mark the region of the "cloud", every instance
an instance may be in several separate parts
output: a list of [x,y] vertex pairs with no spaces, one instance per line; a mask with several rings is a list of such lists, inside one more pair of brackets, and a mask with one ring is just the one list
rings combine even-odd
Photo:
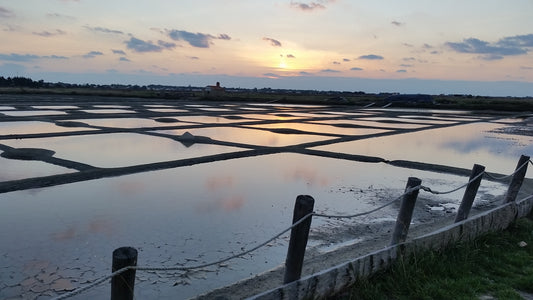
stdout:
[[65,15],[57,13],[48,13],[45,15],[49,18],[58,19],[62,19],[70,21],[76,20],[76,18],[72,16]]
[[10,18],[15,16],[15,14],[10,10],[1,6],[0,7],[0,18]]
[[286,57],[289,58],[297,58],[292,54],[287,54]]
[[127,48],[132,50],[136,52],[161,52],[164,48],[163,46],[154,44],[150,41],[145,41],[138,39],[134,37],[131,37],[129,41],[125,41]]
[[323,5],[319,3],[314,2],[308,3],[310,4],[299,2],[291,2],[290,4],[292,8],[298,9],[304,11],[312,11],[318,9],[324,9],[327,8]]
[[209,48],[211,40],[216,39],[227,40],[231,40],[230,36],[226,34],[221,34],[217,37],[210,34],[199,33],[195,33],[181,30],[167,30],[167,33],[170,38],[176,41],[180,41],[181,40],[186,41],[190,45],[194,47],[201,48]]
[[158,40],[158,45],[163,48],[168,50],[172,49],[176,47],[176,44],[171,42],[167,42],[160,40]]
[[119,61],[128,62],[132,61],[127,58],[125,57],[120,57]]
[[319,72],[326,73],[340,73],[340,71],[332,69],[324,69]]
[[218,39],[225,40],[231,40],[231,37],[229,35],[225,34],[220,34],[218,37]]
[[32,32],[33,35],[37,35],[43,37],[51,37],[61,35],[63,35],[68,34],[64,31],[59,29],[55,29],[57,30],[53,32],[46,31],[38,32]]
[[397,21],[392,21],[391,23],[392,25],[397,26],[399,27],[404,25],[404,23]]
[[341,63],[337,61],[333,61],[332,64],[336,65],[340,65]]
[[533,67],[523,66],[521,66],[520,69],[525,70],[533,70]]
[[359,56],[358,59],[369,60],[383,60],[384,58],[383,56],[371,54],[369,55],[367,55]]
[[68,59],[68,57],[62,56],[53,55],[49,56],[40,56],[32,54],[20,54],[12,53],[10,54],[0,54],[0,60],[8,61],[21,62],[27,62],[42,59]]
[[188,56],[189,59],[194,60],[199,60],[200,58],[196,56]]
[[498,60],[502,59],[506,56],[510,56],[527,54],[530,50],[529,48],[533,47],[533,34],[529,34],[527,35],[520,35],[509,37],[505,37],[494,43],[492,43],[475,38],[471,38],[465,39],[461,42],[446,42],[445,45],[449,48],[458,53],[477,54],[481,54],[478,58],[485,60]]
[[276,79],[280,77],[278,74],[272,73],[264,73],[263,76],[274,79]]
[[126,52],[122,50],[118,50],[112,49],[113,54],[122,55],[126,55]]
[[83,26],[87,29],[94,32],[97,32],[109,34],[115,34],[122,35],[125,33],[123,32],[118,30],[114,30],[102,27],[97,27]]
[[313,74],[313,73],[302,71],[298,73],[301,75],[304,76],[312,76]]
[[349,70],[353,71],[362,71],[363,69],[358,67],[354,67]]
[[93,58],[97,56],[100,56],[105,55],[101,52],[99,51],[92,51],[82,56],[85,58]]
[[400,66],[406,68],[413,67],[413,65],[409,64],[400,64]]
[[527,35],[519,35],[511,37],[505,37],[498,41],[498,45],[510,47],[533,47],[533,34],[529,34]]
[[266,37],[263,37],[262,40],[267,41],[269,42],[271,46],[276,47],[282,47],[281,41],[280,43],[278,40]]
[[403,69],[399,69],[401,70],[397,70],[396,73],[407,73],[407,70]]
[[308,3],[302,2],[295,2],[291,1],[290,4],[291,8],[299,10],[306,12],[311,12],[317,10],[322,10],[326,9],[327,4],[335,2],[335,0],[319,0],[312,2]]
[[350,62],[351,60],[347,58],[343,58],[343,61],[346,62]]

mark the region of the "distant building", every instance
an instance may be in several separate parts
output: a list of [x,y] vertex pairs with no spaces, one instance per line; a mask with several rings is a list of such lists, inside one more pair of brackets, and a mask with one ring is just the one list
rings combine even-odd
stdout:
[[204,88],[204,96],[209,97],[217,97],[225,94],[225,88],[220,86],[220,82],[217,82],[216,85],[209,85]]

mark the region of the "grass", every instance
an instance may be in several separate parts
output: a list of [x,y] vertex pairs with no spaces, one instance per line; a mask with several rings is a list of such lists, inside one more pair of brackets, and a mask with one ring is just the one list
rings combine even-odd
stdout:
[[[458,244],[438,252],[427,251],[399,260],[388,270],[359,281],[345,292],[329,299],[477,299],[481,296],[489,296],[499,299],[522,299],[518,291],[533,293],[533,221],[528,219],[521,219],[502,232],[488,234],[470,242]],[[521,241],[528,243],[525,247],[518,246]]]

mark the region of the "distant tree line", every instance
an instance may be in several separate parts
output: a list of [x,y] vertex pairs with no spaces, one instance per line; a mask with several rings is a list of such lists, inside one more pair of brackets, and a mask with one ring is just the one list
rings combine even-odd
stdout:
[[11,77],[5,78],[2,76],[0,76],[0,87],[32,87],[34,88],[43,87],[45,84],[43,80],[37,81],[35,81],[29,78],[21,77]]

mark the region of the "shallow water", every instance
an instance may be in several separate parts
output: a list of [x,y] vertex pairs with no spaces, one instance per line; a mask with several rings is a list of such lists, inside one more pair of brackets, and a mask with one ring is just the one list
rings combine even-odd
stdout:
[[[372,209],[399,197],[403,192],[408,176],[419,177],[424,185],[438,191],[448,191],[467,182],[468,177],[423,170],[395,167],[385,163],[371,163],[301,154],[307,143],[321,143],[308,149],[339,153],[378,157],[388,160],[407,160],[470,169],[474,163],[486,165],[487,171],[508,174],[513,171],[521,154],[529,155],[533,152],[531,135],[518,135],[514,127],[527,128],[526,123],[508,116],[498,118],[458,111],[396,110],[360,110],[353,108],[300,105],[261,104],[218,105],[214,103],[182,102],[145,103],[143,113],[128,109],[132,117],[124,118],[123,109],[132,107],[126,102],[93,105],[101,113],[79,115],[90,104],[90,99],[71,97],[56,106],[32,104],[56,111],[67,108],[73,117],[49,117],[48,122],[39,121],[39,114],[20,114],[16,123],[7,116],[0,116],[1,148],[41,148],[55,151],[54,157],[110,170],[122,167],[132,168],[129,173],[97,179],[5,192],[0,197],[0,299],[22,296],[22,298],[50,297],[89,283],[109,273],[112,250],[122,246],[133,246],[139,250],[138,265],[160,266],[193,265],[218,260],[251,248],[290,226],[294,201],[299,194],[307,194],[315,197],[315,211],[327,214],[354,214]],[[200,272],[186,274],[137,271],[135,294],[137,298],[170,299],[193,296],[265,271],[282,264],[286,254],[288,233],[281,238],[246,256]],[[363,241],[364,237],[347,235],[331,236],[336,229],[365,224],[392,224],[399,206],[392,205],[374,214],[353,220],[313,218],[310,246],[320,252]],[[21,179],[75,173],[79,171],[36,160],[26,161],[0,158],[1,183]],[[437,195],[421,192],[419,210],[444,214],[455,211],[463,192],[458,191],[447,195]],[[489,205],[506,192],[506,184],[483,181],[474,206]],[[105,283],[73,299],[101,298],[109,295],[109,284]],[[65,127],[54,125],[54,121],[75,121],[103,128]],[[179,160],[189,162],[179,167],[160,165],[151,169],[153,163],[170,163]],[[162,113],[169,113],[176,122],[156,122]],[[413,224],[422,224],[428,220],[415,213]],[[242,155],[246,149],[269,151]],[[21,139],[11,139],[9,134],[21,134]],[[7,101],[4,108],[16,107]],[[208,115],[196,115],[203,109]],[[85,131],[80,136],[72,132]]]

